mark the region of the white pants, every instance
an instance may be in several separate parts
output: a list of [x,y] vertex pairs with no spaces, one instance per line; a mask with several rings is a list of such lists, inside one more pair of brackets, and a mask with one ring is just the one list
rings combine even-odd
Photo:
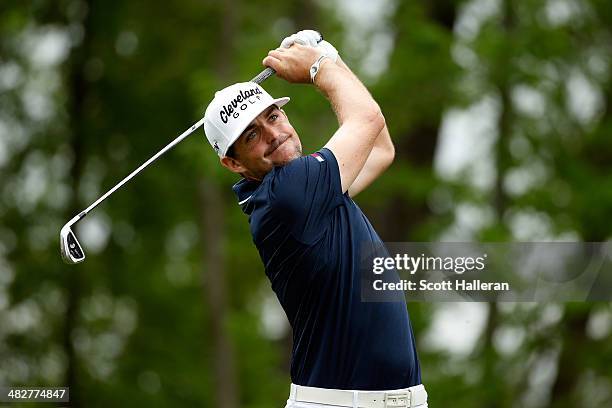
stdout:
[[[316,403],[297,401],[290,396],[290,397],[287,401],[285,408],[346,408],[346,405],[332,405],[328,404]],[[429,408],[426,400],[424,403],[417,405],[410,406],[412,408]],[[369,391],[357,391],[361,394],[367,394]],[[360,408],[356,406],[358,405],[353,405],[353,408]],[[421,385],[422,391],[424,390]],[[424,398],[426,399],[426,393]]]
[[[299,402],[288,400],[286,405],[285,408],[344,408],[346,407],[331,405],[323,405],[312,403]],[[413,407],[416,408],[428,408],[428,404],[426,403]]]

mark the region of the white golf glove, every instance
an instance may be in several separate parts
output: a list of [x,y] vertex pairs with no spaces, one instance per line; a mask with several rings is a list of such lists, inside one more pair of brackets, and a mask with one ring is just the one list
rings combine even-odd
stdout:
[[321,34],[313,30],[303,30],[283,39],[280,45],[281,48],[288,48],[295,43],[320,49],[323,55],[329,58],[336,63],[338,56],[338,52],[335,47],[328,42],[323,40]]

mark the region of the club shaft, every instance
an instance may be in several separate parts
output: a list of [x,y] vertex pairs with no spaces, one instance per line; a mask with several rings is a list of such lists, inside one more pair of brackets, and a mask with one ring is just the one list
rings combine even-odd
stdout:
[[275,70],[269,67],[265,69],[252,79],[251,82],[256,82],[254,83],[260,84],[271,76],[275,74],[276,72]]
[[[204,117],[191,126],[185,131],[170,143],[149,159],[131,173],[103,195],[94,202],[73,219],[75,222],[85,217],[88,213],[125,184],[149,165],[186,138],[203,125],[204,121]],[[261,72],[250,81],[260,84],[271,76],[276,73],[273,69],[268,67]]]
[[83,211],[83,217],[112,194],[120,188],[150,164],[156,160],[199,128],[201,127],[204,122],[204,117],[191,126],[174,140],[145,162],[98,199]]

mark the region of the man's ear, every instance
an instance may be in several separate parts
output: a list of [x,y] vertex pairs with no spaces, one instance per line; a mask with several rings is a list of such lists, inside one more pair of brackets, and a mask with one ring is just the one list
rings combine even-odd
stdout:
[[239,161],[234,158],[225,156],[225,157],[220,158],[220,161],[221,165],[233,172],[236,173],[240,174],[246,171],[246,169]]

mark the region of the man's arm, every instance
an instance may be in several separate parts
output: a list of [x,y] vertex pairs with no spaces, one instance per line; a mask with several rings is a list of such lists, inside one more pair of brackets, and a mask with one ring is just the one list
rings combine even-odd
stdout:
[[[383,129],[376,138],[372,149],[361,171],[353,183],[348,190],[349,196],[353,197],[365,189],[385,171],[391,164],[395,156],[395,149],[390,136],[387,126],[385,125]],[[353,74],[349,67],[339,57],[336,63]]]
[[[378,105],[361,82],[348,70],[334,63],[325,58],[315,79],[315,85],[327,98],[330,102],[338,119],[340,126],[325,146],[332,151],[338,162],[343,194],[355,182],[362,170],[368,158],[379,135],[385,126],[383,115]],[[310,83],[309,69],[319,56],[318,51],[314,48],[295,44],[287,49],[279,49],[271,51],[263,61],[264,65],[272,67],[280,77],[290,82],[299,83]]]
[[395,154],[395,150],[390,137],[387,127],[385,126],[383,130],[378,136],[369,155],[363,168],[356,179],[348,190],[349,196],[353,197],[365,189],[375,180],[390,166],[394,159]]

